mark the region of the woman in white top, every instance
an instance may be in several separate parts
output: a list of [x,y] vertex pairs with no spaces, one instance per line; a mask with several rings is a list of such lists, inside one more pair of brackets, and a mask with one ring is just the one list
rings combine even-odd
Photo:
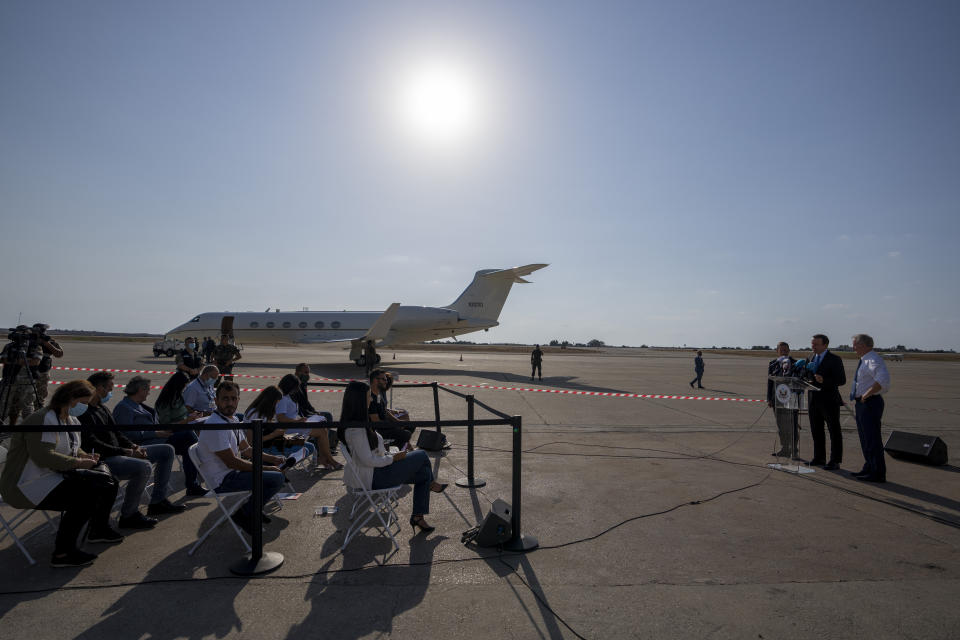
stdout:
[[[316,447],[310,442],[306,441],[306,436],[302,435],[291,437],[286,437],[284,429],[273,428],[277,426],[277,407],[283,395],[278,386],[269,386],[262,390],[250,405],[244,414],[244,422],[252,422],[261,419],[264,423],[262,441],[265,452],[273,454],[286,456],[303,448],[307,449],[306,456],[315,455]],[[246,433],[247,441],[252,443],[252,432],[248,429]]]
[[423,516],[429,512],[429,498],[431,492],[439,493],[444,491],[448,485],[439,483],[434,480],[429,457],[421,450],[409,452],[404,451],[391,455],[387,454],[382,437],[368,426],[350,424],[367,422],[368,410],[369,386],[363,382],[353,381],[347,386],[343,401],[338,438],[347,448],[352,462],[356,467],[354,474],[348,469],[344,477],[348,486],[354,486],[357,476],[365,488],[374,490],[402,484],[413,484],[413,511],[409,522],[415,531],[418,527],[427,533],[435,528],[427,524]]
[[278,382],[278,387],[282,394],[280,401],[276,406],[276,418],[278,422],[287,425],[285,433],[292,435],[300,434],[313,439],[317,446],[319,463],[323,465],[328,469],[337,470],[342,469],[343,465],[334,459],[330,449],[328,429],[323,427],[317,428],[311,428],[303,423],[307,423],[307,418],[300,415],[297,401],[291,396],[300,390],[300,381],[294,374],[287,374]]
[[77,416],[84,413],[94,392],[93,386],[85,380],[75,380],[60,386],[52,396],[48,406],[31,415],[23,422],[24,426],[48,425],[57,427],[57,431],[14,433],[10,441],[10,448],[0,481],[0,493],[6,503],[18,508],[63,511],[51,561],[53,567],[83,566],[90,563],[98,556],[83,551],[77,546],[79,534],[86,523],[90,522],[88,542],[120,542],[124,538],[109,525],[110,511],[117,494],[117,482],[107,469],[91,471],[98,463],[98,456],[85,453],[80,448],[80,433],[69,429],[81,426]]

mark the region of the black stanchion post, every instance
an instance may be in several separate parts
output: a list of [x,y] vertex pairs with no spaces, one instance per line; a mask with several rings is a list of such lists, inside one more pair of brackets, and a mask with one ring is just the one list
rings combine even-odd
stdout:
[[435,412],[436,430],[437,434],[441,433],[439,400],[438,385],[438,381],[433,381],[432,386],[433,395]]
[[511,419],[513,432],[512,479],[512,538],[504,544],[504,548],[513,551],[527,551],[537,548],[539,544],[538,540],[532,536],[523,535],[521,529],[521,466],[522,436],[521,432],[522,422],[521,416],[517,415]]
[[230,568],[232,573],[243,576],[250,576],[268,572],[278,568],[284,561],[283,555],[277,552],[263,552],[262,525],[261,517],[263,500],[262,439],[262,420],[251,423],[253,437],[251,462],[253,466],[252,473],[252,518],[254,528],[252,538],[252,552],[239,562]]
[[474,477],[474,408],[475,397],[472,395],[466,395],[467,404],[468,438],[467,453],[468,457],[467,464],[467,477],[456,481],[457,486],[468,488],[485,486],[487,481],[480,479]]

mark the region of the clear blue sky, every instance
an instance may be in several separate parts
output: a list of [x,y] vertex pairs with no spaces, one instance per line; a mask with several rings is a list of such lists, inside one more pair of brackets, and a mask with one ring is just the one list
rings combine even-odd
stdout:
[[[872,333],[879,344],[960,349],[960,232],[960,2],[474,2],[44,2],[5,0],[0,6],[0,199],[4,249],[0,323],[43,320],[58,328],[164,332],[200,311],[284,309],[383,309],[390,303],[440,305],[450,303],[479,269],[551,263],[510,295],[498,328],[474,338],[493,341],[603,340],[610,344],[704,345],[807,344],[811,333],[824,332],[840,343],[856,332]],[[459,68],[475,116],[470,131],[444,146],[403,126],[398,114],[411,71],[422,61]]]

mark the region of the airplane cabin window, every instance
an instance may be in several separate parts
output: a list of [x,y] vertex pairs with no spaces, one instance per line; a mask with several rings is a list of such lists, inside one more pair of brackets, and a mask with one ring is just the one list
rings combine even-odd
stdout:
[[331,327],[335,329],[339,328],[341,324],[339,321],[335,321],[331,323]]
[[307,324],[308,323],[300,321],[298,325],[300,329],[301,328],[307,328]]
[[323,321],[318,321],[314,323],[314,327],[317,329],[321,329],[325,326],[324,325]]
[[283,328],[289,328],[291,327],[291,323],[289,322],[283,322],[282,325]]
[[272,328],[275,326],[274,322],[271,321],[266,323],[266,327],[268,328]]
[[252,328],[258,328],[259,324],[258,322],[254,321],[249,323],[249,327]]

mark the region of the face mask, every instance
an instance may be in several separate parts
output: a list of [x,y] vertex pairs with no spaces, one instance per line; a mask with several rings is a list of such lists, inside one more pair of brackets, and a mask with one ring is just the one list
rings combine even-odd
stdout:
[[113,393],[111,389],[105,397],[101,399],[101,404],[105,404],[111,400]]
[[302,376],[298,376],[301,383],[305,383],[309,381],[309,376],[307,375],[300,375]]
[[88,408],[87,404],[82,403],[78,403],[74,406],[68,409],[69,416],[78,417],[84,414]]
[[186,344],[187,348],[191,349],[195,349],[196,345],[195,343],[191,342],[190,342]]
[[212,378],[205,381],[206,386],[207,386],[211,388],[214,386],[215,382],[215,378]]

